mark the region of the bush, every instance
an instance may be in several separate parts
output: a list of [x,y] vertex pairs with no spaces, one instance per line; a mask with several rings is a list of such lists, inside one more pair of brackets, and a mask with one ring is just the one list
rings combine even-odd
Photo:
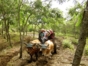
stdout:
[[71,38],[72,44],[77,45],[78,43],[78,39],[73,38],[72,40]]
[[73,49],[74,47],[71,43],[71,41],[67,39],[63,40],[62,44],[63,48],[68,48]]
[[84,54],[87,55],[88,55],[88,45],[87,47],[86,45]]

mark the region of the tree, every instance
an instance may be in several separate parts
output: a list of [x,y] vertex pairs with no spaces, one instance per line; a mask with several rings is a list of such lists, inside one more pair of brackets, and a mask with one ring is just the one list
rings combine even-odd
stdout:
[[88,31],[88,17],[87,19],[88,15],[88,0],[87,0],[86,5],[86,7],[83,14],[83,17],[81,25],[80,35],[77,48],[75,54],[73,61],[73,62],[72,66],[79,66],[80,64],[80,63],[82,56],[84,48],[86,44],[86,38],[88,33],[87,29]]
[[[4,1],[0,0],[0,15],[2,16],[0,17],[1,20],[2,20],[2,29],[4,29],[2,30],[2,35],[3,35],[3,30],[5,30],[5,37],[9,43],[12,48],[11,40],[10,40],[9,28],[10,28],[10,18],[14,9],[13,9],[13,6],[12,6],[14,2],[14,0],[9,0],[9,1],[3,0]],[[7,6],[7,5],[9,5]],[[3,17],[1,18],[1,17]]]
[[[75,37],[79,35],[79,32],[80,26],[77,25],[82,22],[81,21],[82,18],[81,18],[83,11],[84,6],[83,6],[78,2],[76,2],[75,6],[69,9],[68,13],[70,17],[69,16],[70,20],[67,21],[69,21],[68,24],[70,23],[71,27],[70,29],[72,30],[69,30],[72,35],[73,33],[74,38]],[[69,29],[69,28],[68,27],[68,29]]]
[[[18,26],[21,27],[20,16],[20,10],[22,2],[22,0],[19,0],[18,5]],[[20,57],[18,58],[22,58],[22,36],[20,28],[19,28],[20,40],[21,44],[20,45]]]

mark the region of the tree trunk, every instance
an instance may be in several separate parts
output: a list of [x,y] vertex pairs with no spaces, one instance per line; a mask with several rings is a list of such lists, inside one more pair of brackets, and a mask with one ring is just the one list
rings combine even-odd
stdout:
[[4,25],[2,20],[2,31],[1,29],[2,32],[1,33],[3,37],[3,30],[4,32],[3,28],[4,30]]
[[7,19],[5,17],[4,19],[5,31],[7,42],[9,42],[10,46],[11,48],[12,46],[10,38],[9,29],[9,21],[5,20]]
[[36,23],[34,26],[33,34],[33,38],[35,38],[35,34],[36,28]]
[[9,32],[9,28],[10,24],[9,26],[9,21],[8,19],[7,26],[7,31],[8,41],[10,45],[11,48],[12,46],[10,36]]
[[5,29],[5,34],[7,42],[8,42],[8,37],[7,30],[7,26],[6,19],[4,17],[4,21]]
[[72,66],[79,66],[80,64],[80,63],[82,56],[84,48],[86,43],[86,39],[88,27],[88,0],[87,1],[86,7],[83,14],[83,16],[82,23],[80,33],[80,35],[77,48],[75,54],[73,61],[73,62]]
[[19,27],[18,25],[19,29],[20,39],[21,44],[20,45],[20,57],[18,58],[22,58],[22,37],[21,39],[22,34],[21,36],[21,31],[20,26],[21,28],[20,21],[20,13],[21,1],[19,0],[18,9],[18,19]]

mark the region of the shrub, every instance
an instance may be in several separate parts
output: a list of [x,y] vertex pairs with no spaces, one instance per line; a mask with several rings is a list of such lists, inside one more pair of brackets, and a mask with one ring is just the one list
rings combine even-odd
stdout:
[[71,38],[72,44],[77,45],[78,43],[78,39],[73,38],[72,40]]
[[68,48],[73,49],[74,47],[71,43],[71,41],[67,39],[63,40],[62,44],[63,48]]

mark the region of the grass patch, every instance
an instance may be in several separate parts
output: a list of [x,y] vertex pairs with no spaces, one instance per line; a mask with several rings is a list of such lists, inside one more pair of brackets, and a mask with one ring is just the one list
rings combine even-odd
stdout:
[[[0,51],[1,51],[6,48],[9,48],[10,46],[9,42],[7,42],[7,41],[4,37],[0,35]],[[15,43],[15,42],[19,42],[20,37],[19,36],[18,34],[10,34],[11,42],[13,46]]]
[[88,56],[88,46],[85,46],[84,54]]
[[62,44],[63,48],[67,48],[72,49],[75,47],[73,46],[71,41],[67,39],[64,39],[62,42]]
[[84,51],[84,55],[88,56],[88,37],[86,40],[86,45]]
[[10,34],[11,40],[12,43],[19,42],[20,41],[20,37],[19,34],[14,33],[12,34],[13,33]]
[[73,38],[71,39],[72,43],[72,44],[77,45],[78,43],[78,39]]
[[8,42],[4,39],[0,39],[0,51],[4,49],[9,46]]

